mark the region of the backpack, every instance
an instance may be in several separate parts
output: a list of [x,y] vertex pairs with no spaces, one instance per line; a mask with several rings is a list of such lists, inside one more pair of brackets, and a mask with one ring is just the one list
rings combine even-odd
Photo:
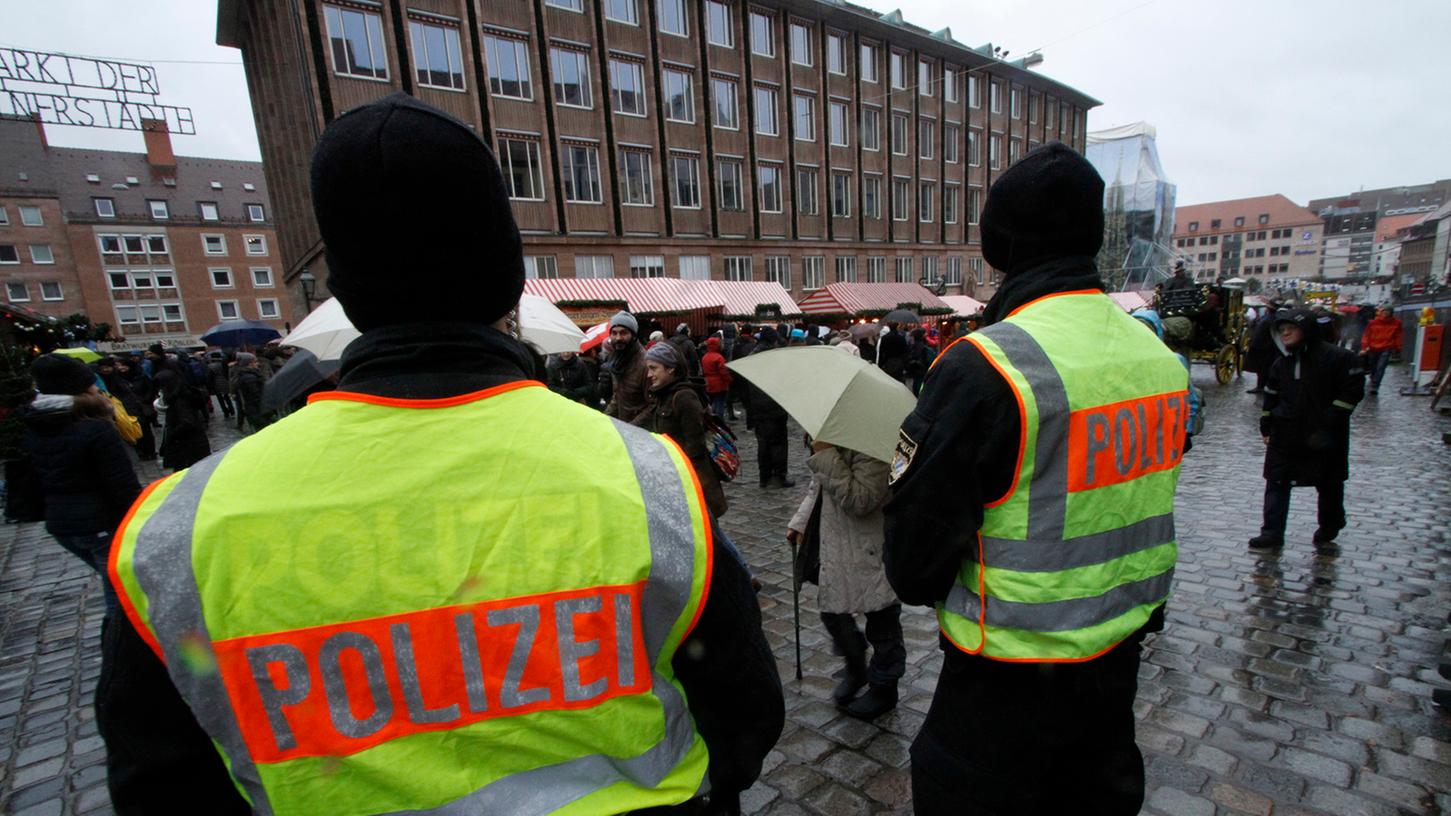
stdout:
[[736,436],[725,421],[708,410],[704,417],[706,444],[708,453],[715,465],[721,481],[728,482],[733,480],[740,467],[740,460],[735,442]]

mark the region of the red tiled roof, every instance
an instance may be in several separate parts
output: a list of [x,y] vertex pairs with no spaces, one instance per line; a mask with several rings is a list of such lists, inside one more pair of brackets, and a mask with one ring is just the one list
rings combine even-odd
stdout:
[[1424,213],[1407,214],[1380,218],[1377,222],[1376,229],[1375,242],[1379,243],[1394,238],[1397,232],[1416,223],[1424,217]]
[[[1191,235],[1204,235],[1321,223],[1321,219],[1309,210],[1294,203],[1282,194],[1263,196],[1180,207],[1176,209],[1174,238]],[[1259,217],[1263,214],[1269,215],[1268,223],[1260,224]],[[1189,223],[1198,223],[1198,230],[1189,232]],[[1243,217],[1243,224],[1235,227],[1234,222],[1237,217]],[[1210,226],[1216,218],[1221,222],[1217,229]]]

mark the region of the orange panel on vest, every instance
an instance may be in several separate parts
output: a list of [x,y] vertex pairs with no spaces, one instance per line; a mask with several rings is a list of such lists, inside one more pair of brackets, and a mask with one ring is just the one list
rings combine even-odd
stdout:
[[1189,408],[1187,391],[1157,395],[1074,411],[1070,416],[1068,486],[1069,492],[1079,492],[1127,482],[1147,474],[1178,466],[1183,454],[1186,421]]
[[307,756],[348,755],[408,734],[453,729],[484,720],[539,711],[589,708],[615,697],[649,691],[653,681],[641,629],[642,582],[430,609],[404,614],[221,641],[214,644],[220,670],[250,752],[259,764]]

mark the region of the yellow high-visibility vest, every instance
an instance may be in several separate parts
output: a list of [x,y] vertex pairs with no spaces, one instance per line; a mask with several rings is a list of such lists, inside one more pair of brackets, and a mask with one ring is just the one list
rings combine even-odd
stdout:
[[706,791],[707,754],[670,661],[704,605],[711,564],[710,524],[693,470],[675,444],[550,393],[536,382],[521,382],[451,399],[403,401],[335,391],[226,451],[157,483],[139,499],[116,537],[110,573],[132,623],[165,661],[172,680],[226,760],[238,788],[259,814],[431,812],[602,814],[680,803]]
[[1187,372],[1172,351],[1100,291],[1088,290],[1051,295],[1025,304],[1004,320],[966,337],[1008,381],[1018,403],[1021,425],[1018,465],[1009,492],[987,505],[976,546],[962,564],[948,598],[937,606],[939,625],[950,641],[966,652],[1009,661],[1080,661],[1097,657],[1140,628],[1168,597],[1177,553],[1173,517],[1173,504],[1189,412]]

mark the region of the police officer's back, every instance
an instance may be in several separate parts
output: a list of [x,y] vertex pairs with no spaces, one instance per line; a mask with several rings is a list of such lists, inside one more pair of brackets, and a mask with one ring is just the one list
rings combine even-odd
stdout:
[[400,93],[346,114],[327,128],[313,159],[313,200],[328,253],[329,285],[363,335],[345,351],[339,388],[244,442],[154,486],[119,533],[113,573],[129,614],[105,639],[112,680],[98,692],[98,719],[110,753],[112,799],[119,812],[245,811],[239,788],[262,813],[366,813],[439,809],[477,813],[616,812],[684,803],[711,789],[711,808],[730,811],[782,729],[782,696],[746,574],[735,558],[716,556],[690,466],[672,446],[531,383],[531,358],[513,335],[513,311],[522,288],[522,248],[497,163],[481,139],[457,121]]

